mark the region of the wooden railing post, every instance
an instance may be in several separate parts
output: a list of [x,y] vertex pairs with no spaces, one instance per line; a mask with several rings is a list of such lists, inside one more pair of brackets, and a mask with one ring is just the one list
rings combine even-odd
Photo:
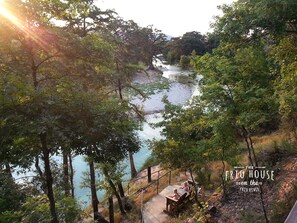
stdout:
[[158,195],[159,185],[159,177],[160,179],[159,174],[160,174],[158,170],[158,172],[157,185],[157,193]]
[[149,184],[152,180],[151,179],[151,168],[150,165],[147,169],[148,182]]

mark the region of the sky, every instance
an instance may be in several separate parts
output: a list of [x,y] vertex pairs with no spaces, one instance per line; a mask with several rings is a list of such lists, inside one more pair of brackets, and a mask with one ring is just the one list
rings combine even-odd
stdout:
[[98,7],[104,9],[114,9],[120,16],[127,20],[131,19],[143,27],[150,25],[160,30],[167,35],[175,37],[182,36],[185,32],[197,31],[205,35],[209,31],[209,25],[211,21],[214,21],[212,16],[222,15],[221,11],[217,9],[217,6],[225,3],[230,4],[235,0],[97,0]]

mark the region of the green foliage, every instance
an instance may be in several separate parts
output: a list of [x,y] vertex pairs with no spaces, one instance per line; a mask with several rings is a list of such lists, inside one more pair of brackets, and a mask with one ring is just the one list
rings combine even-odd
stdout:
[[120,183],[123,181],[123,177],[125,173],[124,170],[126,167],[125,165],[121,165],[120,163],[116,165],[114,165],[103,163],[101,163],[96,165],[96,169],[100,172],[102,177],[101,179],[98,183],[98,188],[102,189],[106,191],[106,197],[113,196],[114,194],[114,192],[110,186],[108,181],[111,180],[116,183]]
[[[131,85],[132,75],[142,67],[138,65],[142,62],[153,69],[152,62],[164,48],[165,36],[161,31],[150,26],[142,28],[132,21],[126,21],[114,17],[113,11],[102,11],[95,5],[93,0],[84,1],[80,0],[58,1],[13,0],[5,2],[11,11],[27,23],[19,26],[0,15],[0,105],[0,168],[15,166],[30,167],[35,159],[41,156],[48,162],[50,155],[62,153],[64,149],[75,154],[87,155],[99,163],[103,163],[116,172],[113,167],[130,153],[138,151],[140,142],[134,131],[140,126],[129,117],[134,112],[140,114],[135,107],[128,102],[122,94],[122,89],[129,89],[143,96],[154,92],[158,88],[166,88],[164,82],[140,88]],[[245,128],[249,135],[265,133],[278,128],[280,117],[285,127],[296,132],[297,125],[296,38],[297,29],[296,22],[297,8],[294,0],[277,1],[273,0],[239,0],[229,6],[225,5],[221,7],[224,15],[216,20],[214,27],[215,33],[206,37],[197,32],[186,33],[180,38],[173,38],[167,44],[164,54],[170,63],[179,61],[182,67],[187,68],[190,63],[190,58],[195,57],[193,63],[197,72],[203,74],[201,85],[202,96],[195,99],[185,107],[174,106],[167,103],[163,122],[159,124],[164,127],[163,134],[168,138],[154,143],[154,154],[166,164],[176,167],[196,167],[198,171],[208,161],[220,159],[234,162],[239,136]],[[27,197],[25,203],[21,206],[24,197],[18,185],[8,176],[1,173],[0,196],[1,221],[37,222],[48,222],[52,216],[49,210],[49,202],[55,205],[54,197],[37,196]],[[56,207],[59,221],[73,222],[79,219],[79,208],[74,200],[62,196],[56,192]],[[43,189],[52,189],[50,174],[54,175],[54,183],[60,190],[62,183],[58,176],[58,171],[52,163],[42,175],[48,183]],[[66,23],[59,27],[53,22],[57,19]],[[194,49],[198,56],[190,55]],[[295,149],[294,144],[288,149]],[[115,91],[120,95],[118,100]],[[212,50],[220,44],[216,50]]]
[[48,222],[50,221],[51,217],[49,209],[48,200],[46,196],[44,195],[39,195],[41,196],[33,197],[28,197],[22,207],[20,211],[21,221],[22,222]]
[[297,86],[296,78],[297,64],[295,59],[297,46],[296,43],[296,36],[290,36],[283,38],[280,42],[278,46],[276,46],[272,52],[276,58],[276,60],[280,67],[280,73],[281,77],[277,86],[280,99],[280,112],[285,127],[292,131],[296,131],[297,122],[297,118],[296,113],[297,115],[296,98],[297,90],[296,86]]
[[58,215],[61,222],[71,223],[73,222],[77,222],[82,219],[81,218],[82,211],[80,206],[76,200],[70,197],[65,197],[65,196],[60,199],[58,197],[57,207]]
[[[296,63],[294,58],[296,57],[296,34],[297,30],[296,21],[296,2],[291,0],[277,1],[270,0],[258,1],[251,1],[241,0],[229,5],[225,5],[221,7],[224,14],[222,17],[218,17],[214,25],[216,35],[220,38],[222,42],[237,49],[244,45],[251,45],[260,43],[265,45],[265,50],[263,51],[266,55],[269,68],[269,78],[273,75],[277,75],[275,80],[275,95],[277,96],[275,100],[279,100],[279,110],[284,126],[290,130],[296,131],[296,117],[295,102],[296,88],[295,77]],[[264,64],[258,64],[261,60],[254,61],[249,67],[260,67]]]
[[[202,98],[211,106],[209,110],[218,109],[228,113],[235,118],[235,124],[239,126],[244,125],[254,131],[260,128],[273,127],[278,119],[277,108],[277,102],[274,97],[273,78],[269,72],[264,52],[262,48],[254,47],[240,48],[235,52],[227,46],[218,49],[211,55],[209,54],[196,59],[196,65],[197,71],[204,74],[201,87],[203,95]],[[232,56],[226,56],[226,53],[232,53]]]
[[179,63],[183,70],[184,69],[189,69],[190,65],[191,57],[183,55],[180,57],[180,59]]
[[253,40],[259,38],[266,38],[264,37],[272,38],[275,36],[282,35],[288,33],[296,33],[296,2],[293,0],[276,1],[272,0],[259,0],[253,1],[243,0],[239,0],[230,5],[223,5],[221,8],[224,14],[222,17],[218,17],[216,23],[214,24],[215,32],[219,34],[221,40],[228,42],[245,41],[249,39]]
[[168,138],[154,143],[153,151],[162,162],[176,168],[185,167],[193,167],[193,165],[197,163],[201,165],[207,161],[209,153],[206,151],[209,146],[207,140],[211,135],[211,126],[208,125],[208,117],[205,112],[203,106],[198,101],[194,101],[186,108],[181,108],[181,107],[172,105],[165,101],[166,103],[165,112],[163,116],[164,120],[159,125],[164,127],[163,134]]
[[8,211],[6,214],[10,215],[9,214],[9,211],[15,211],[19,209],[23,200],[24,200],[25,196],[25,195],[21,190],[21,186],[17,185],[9,174],[4,172],[2,169],[0,172],[0,213]]
[[195,51],[197,55],[202,55],[209,50],[208,47],[207,38],[203,35],[202,35],[198,32],[192,31],[194,32],[189,32],[185,33],[182,37],[173,38],[167,43],[163,53],[168,62],[172,64],[180,61],[183,55],[185,56],[189,56],[194,51]]
[[0,212],[0,222],[9,223],[16,223],[21,221],[21,219],[19,215],[19,212],[7,211],[3,212]]
[[[27,223],[32,222],[50,222],[51,217],[49,207],[48,200],[45,195],[41,195],[34,197],[28,197],[24,203],[21,208],[17,213],[18,216],[20,216],[21,222]],[[59,222],[64,222],[69,223],[76,222],[81,220],[81,211],[80,207],[77,202],[72,198],[68,197],[58,196],[56,205],[58,216]]]
[[143,170],[148,169],[146,168],[151,167],[157,165],[161,163],[161,160],[159,159],[158,158],[153,152],[144,162],[144,163],[140,169],[140,171]]
[[137,96],[139,96],[139,92],[141,92],[141,96],[145,98],[148,97],[150,96],[148,95],[156,94],[164,90],[168,90],[170,86],[170,84],[169,80],[163,77],[160,77],[160,80],[151,83],[141,84],[136,84],[135,83],[134,88],[129,88],[126,90],[130,97]]

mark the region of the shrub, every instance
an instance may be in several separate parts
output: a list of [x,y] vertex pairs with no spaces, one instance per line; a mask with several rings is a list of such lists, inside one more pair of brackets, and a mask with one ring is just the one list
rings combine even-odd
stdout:
[[188,56],[182,55],[180,59],[180,62],[179,63],[183,70],[184,69],[189,69],[190,65],[191,58],[189,57],[191,56]]

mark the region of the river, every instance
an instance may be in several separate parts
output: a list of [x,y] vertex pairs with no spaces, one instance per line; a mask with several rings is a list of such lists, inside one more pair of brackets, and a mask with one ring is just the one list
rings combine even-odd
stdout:
[[[159,69],[163,71],[163,77],[169,80],[169,87],[167,90],[163,90],[150,96],[151,97],[143,102],[140,98],[134,98],[131,102],[142,106],[145,113],[145,118],[146,122],[144,122],[142,127],[142,131],[138,131],[139,138],[141,139],[142,143],[141,149],[134,156],[135,165],[137,170],[141,167],[146,159],[150,156],[151,152],[148,145],[148,140],[157,139],[161,139],[162,137],[160,133],[161,129],[156,127],[155,129],[150,126],[150,123],[156,123],[162,121],[162,116],[160,111],[164,110],[164,104],[161,99],[166,95],[171,103],[178,105],[182,105],[186,103],[193,95],[197,95],[198,89],[193,84],[187,83],[181,83],[177,81],[179,76],[189,75],[189,72],[183,71],[176,65],[167,65],[162,63],[158,63],[157,65]],[[90,201],[90,190],[87,188],[80,188],[80,182],[84,172],[88,171],[88,165],[84,161],[82,156],[74,158],[74,163],[75,173],[74,182],[76,187],[75,190],[76,196],[79,200],[85,204],[88,204]],[[127,166],[125,170],[125,174],[124,178],[129,180],[130,174],[130,170],[129,161],[128,159],[123,162]],[[146,82],[145,80],[141,80],[136,78],[134,82],[145,84]],[[98,197],[102,198],[104,194],[104,191],[98,191]]]

